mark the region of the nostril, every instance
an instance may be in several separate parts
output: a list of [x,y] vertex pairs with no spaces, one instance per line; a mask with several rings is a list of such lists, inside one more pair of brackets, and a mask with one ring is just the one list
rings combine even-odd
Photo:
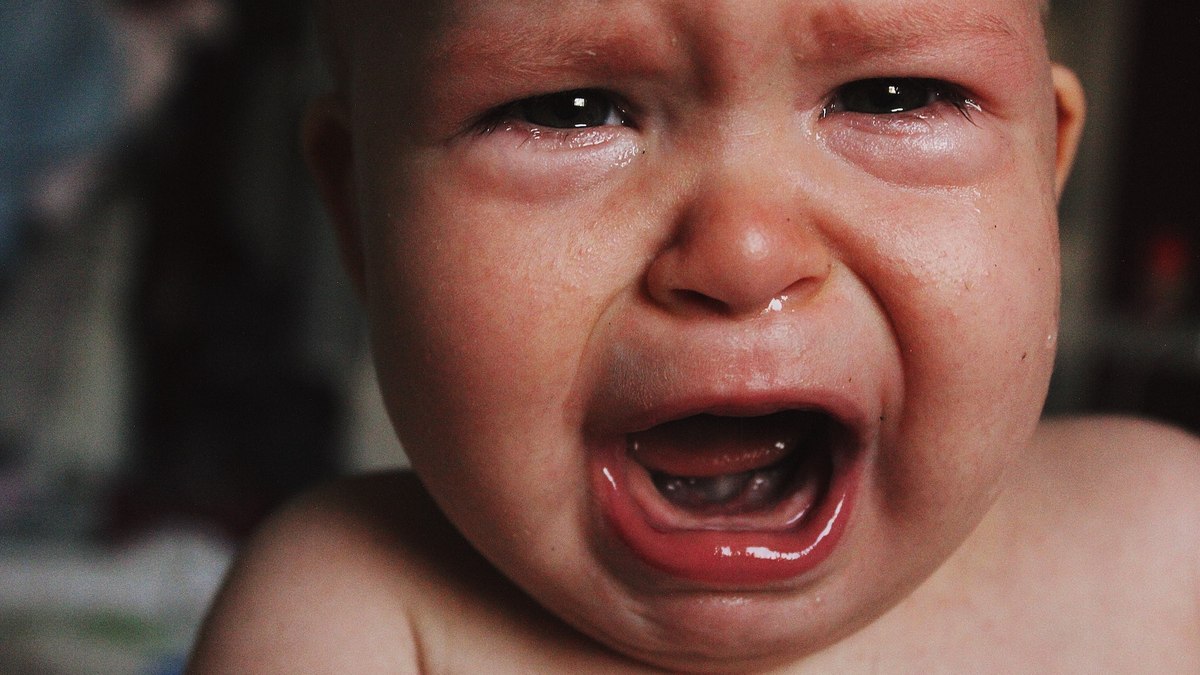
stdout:
[[649,293],[674,311],[726,317],[767,314],[786,311],[791,306],[808,302],[822,290],[833,271],[833,265],[829,264],[824,273],[798,279],[784,289],[772,295],[760,294],[742,296],[727,289],[722,294],[708,293],[688,287],[665,288],[656,293],[652,283]]
[[807,302],[817,295],[826,284],[833,273],[833,265],[831,261],[824,269],[823,273],[815,274],[798,279],[771,300],[765,311],[782,311],[792,302]]
[[692,309],[707,314],[728,314],[733,313],[732,308],[724,302],[700,292],[686,289],[675,289],[670,292],[676,307]]

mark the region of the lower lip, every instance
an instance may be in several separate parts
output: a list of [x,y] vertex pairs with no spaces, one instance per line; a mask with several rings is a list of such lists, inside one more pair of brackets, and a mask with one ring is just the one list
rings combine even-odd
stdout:
[[665,530],[653,527],[630,493],[624,458],[618,451],[609,451],[596,459],[593,478],[602,513],[621,541],[645,564],[678,579],[724,588],[760,587],[797,578],[819,566],[837,546],[853,506],[855,471],[838,461],[828,491],[798,525],[791,529],[779,531]]

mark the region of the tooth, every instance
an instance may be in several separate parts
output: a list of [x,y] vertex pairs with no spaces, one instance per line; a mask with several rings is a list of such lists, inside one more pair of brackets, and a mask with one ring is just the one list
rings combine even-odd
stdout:
[[696,486],[702,494],[705,501],[716,504],[726,502],[738,496],[746,485],[747,474],[732,474],[720,476],[705,480],[693,479],[697,482]]
[[698,507],[723,504],[741,496],[754,472],[749,472],[711,477],[684,477],[659,474],[655,476],[654,480],[660,491],[670,501],[678,505],[688,507]]
[[777,494],[785,477],[784,473],[778,470],[757,471],[745,489],[746,499],[749,505],[757,505],[766,503],[772,500]]

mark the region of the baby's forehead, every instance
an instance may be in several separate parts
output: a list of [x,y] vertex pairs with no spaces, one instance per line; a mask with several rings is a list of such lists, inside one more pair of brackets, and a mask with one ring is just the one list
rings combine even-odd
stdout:
[[[530,72],[585,64],[591,74],[608,66],[626,74],[667,67],[681,59],[719,69],[752,57],[751,50],[789,49],[791,58],[801,62],[850,65],[873,63],[883,66],[892,58],[914,56],[928,63],[961,60],[971,54],[994,53],[1021,69],[1038,68],[1046,57],[1040,0],[400,0],[347,0],[360,8],[373,6],[378,12],[356,12],[354,58],[378,61],[385,50],[392,53],[391,63],[430,86],[447,74],[501,77],[506,63]],[[408,78],[393,70],[389,77]]]
[[[796,56],[851,60],[864,53],[878,53],[910,47],[957,43],[960,47],[973,43],[986,50],[990,42],[1025,43],[1037,50],[1044,42],[1041,0],[403,0],[356,0],[361,4],[379,7],[382,14],[360,13],[357,23],[376,36],[371,42],[396,39],[387,26],[402,27],[404,46],[418,61],[435,62],[460,59],[484,60],[523,51],[536,62],[538,50],[587,52],[624,44],[627,48],[699,34],[709,46],[719,43],[718,34],[734,35],[758,12],[781,16],[780,28],[796,46]],[[376,44],[365,48],[371,52],[381,46]]]
[[[819,26],[827,26],[877,14],[894,17],[893,22],[908,16],[931,16],[951,18],[962,13],[989,17],[992,21],[1008,24],[1018,31],[1028,26],[1020,19],[1043,16],[1048,6],[1047,0],[547,0],[358,0],[359,7],[373,7],[364,14],[386,12],[403,19],[406,24],[422,26],[444,34],[477,24],[500,23],[519,23],[529,30],[535,30],[545,22],[569,17],[639,14],[643,16],[677,16],[684,13],[710,14],[715,22],[732,14],[722,11],[722,7],[731,5],[746,8],[761,4],[774,9],[787,8],[798,17],[807,17]],[[946,32],[961,27],[952,22],[942,27]],[[876,26],[886,28],[886,21]]]

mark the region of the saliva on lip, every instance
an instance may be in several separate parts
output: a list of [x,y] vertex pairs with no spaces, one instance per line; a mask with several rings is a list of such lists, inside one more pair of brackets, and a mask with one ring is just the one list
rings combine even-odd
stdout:
[[596,477],[601,508],[617,537],[648,566],[676,578],[727,587],[751,586],[796,578],[821,564],[837,544],[851,508],[855,472],[846,464],[838,472],[836,419],[820,410],[792,409],[747,417],[705,413],[671,421],[627,435],[623,453],[614,447],[599,456]]

